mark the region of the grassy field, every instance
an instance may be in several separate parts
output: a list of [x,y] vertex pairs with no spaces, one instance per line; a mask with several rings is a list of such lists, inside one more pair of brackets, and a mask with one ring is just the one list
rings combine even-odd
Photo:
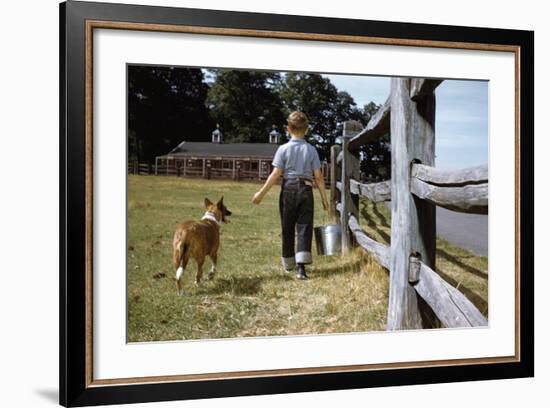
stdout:
[[[274,188],[259,207],[252,205],[249,200],[260,185],[254,183],[130,175],[128,181],[128,342],[254,336],[289,335],[320,333],[355,332],[383,330],[385,325],[388,284],[387,272],[373,261],[359,247],[347,257],[314,257],[314,263],[309,270],[310,280],[300,282],[280,269],[280,227],[278,215],[278,187]],[[171,241],[177,223],[186,219],[199,219],[204,213],[203,201],[205,197],[216,200],[223,194],[224,202],[232,212],[231,223],[222,226],[217,276],[211,281],[204,281],[197,288],[194,284],[196,265],[192,259],[184,275],[185,296],[177,298],[171,260]],[[437,269],[447,281],[461,290],[486,314],[487,308],[487,260],[438,240]],[[367,232],[382,242],[389,242],[389,215],[385,206],[362,202],[361,207],[361,222]],[[326,220],[316,191],[316,225],[322,225]],[[205,272],[210,268],[207,260]]]

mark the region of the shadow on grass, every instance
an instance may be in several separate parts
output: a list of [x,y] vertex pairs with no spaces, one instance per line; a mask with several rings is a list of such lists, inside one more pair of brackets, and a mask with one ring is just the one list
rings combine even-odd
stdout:
[[461,285],[453,278],[442,271],[441,269],[437,268],[437,272],[445,281],[465,295],[477,308],[480,312],[481,311],[486,317],[488,308],[488,302],[470,289],[466,287]]
[[209,282],[205,285],[201,287],[201,292],[205,292],[212,295],[217,294],[230,293],[236,296],[249,296],[257,294],[261,289],[262,283],[265,278],[259,277],[242,277],[231,277],[227,278],[215,277],[212,282]]
[[[385,243],[389,245],[390,241],[390,237],[389,234],[379,228],[375,221],[372,219],[368,211],[366,206],[361,207],[361,216],[362,214],[364,220],[366,220],[368,227],[369,227],[377,233],[378,233],[380,237],[384,240]],[[382,214],[378,212],[379,215],[385,220],[385,219]],[[381,224],[383,225],[387,225],[387,221]]]
[[488,279],[488,274],[472,266],[466,264],[457,258],[442,249],[436,249],[436,255],[439,256],[460,268],[474,275],[486,280]]
[[[269,281],[290,281],[295,280],[295,273],[276,272],[268,276],[254,277],[248,277],[244,276],[224,278],[220,277],[216,277],[211,281],[206,281],[202,283],[197,294],[206,294],[210,295],[229,294],[236,296],[254,296],[260,292],[263,284]],[[319,267],[313,266],[308,269],[308,276],[312,279],[322,278],[323,279],[350,273],[356,273],[360,271],[360,266],[363,261],[359,259],[345,265],[327,265]]]
[[390,226],[385,216],[379,211],[377,203],[373,203],[373,213],[377,216],[379,220],[381,225],[385,227],[390,228]]
[[[294,280],[294,273],[277,272],[268,276],[256,277],[248,277],[244,276],[223,278],[221,277],[216,277],[211,281],[206,281],[202,283],[199,289],[199,294],[217,295],[226,293],[236,296],[252,296],[257,294],[261,291],[262,285],[268,281],[290,281]],[[319,267],[314,266],[309,268],[308,273],[309,277],[313,279],[322,278],[329,278],[337,275],[341,275],[351,273],[358,273],[363,259],[358,259],[345,265],[327,265]]]
[[370,215],[366,206],[362,206],[361,209],[361,214],[369,227],[375,229],[377,227],[375,222],[374,221],[370,216]]
[[358,259],[345,265],[325,265],[321,267],[313,267],[311,270],[310,277],[315,278],[328,278],[332,277],[336,275],[341,275],[351,273],[358,273],[360,270],[360,266],[363,261],[362,259]]

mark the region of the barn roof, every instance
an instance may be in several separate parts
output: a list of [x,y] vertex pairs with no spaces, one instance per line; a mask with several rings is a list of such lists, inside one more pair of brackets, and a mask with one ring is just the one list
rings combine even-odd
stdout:
[[162,157],[165,158],[171,158],[195,156],[230,157],[253,157],[272,158],[278,148],[278,144],[260,143],[224,143],[198,142],[182,142],[174,149]]

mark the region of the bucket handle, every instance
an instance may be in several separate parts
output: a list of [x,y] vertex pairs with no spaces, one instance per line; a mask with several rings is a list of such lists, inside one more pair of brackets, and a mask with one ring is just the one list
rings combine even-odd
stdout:
[[326,226],[327,225],[332,224],[331,220],[329,216],[329,212],[328,209],[326,210],[322,210],[323,215],[322,218],[322,226]]

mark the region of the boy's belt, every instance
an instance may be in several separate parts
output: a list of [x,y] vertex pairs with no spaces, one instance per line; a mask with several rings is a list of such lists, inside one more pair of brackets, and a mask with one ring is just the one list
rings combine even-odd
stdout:
[[309,178],[303,177],[296,177],[292,178],[284,178],[283,180],[283,184],[290,183],[296,183],[304,185],[311,185],[313,184],[313,180]]

